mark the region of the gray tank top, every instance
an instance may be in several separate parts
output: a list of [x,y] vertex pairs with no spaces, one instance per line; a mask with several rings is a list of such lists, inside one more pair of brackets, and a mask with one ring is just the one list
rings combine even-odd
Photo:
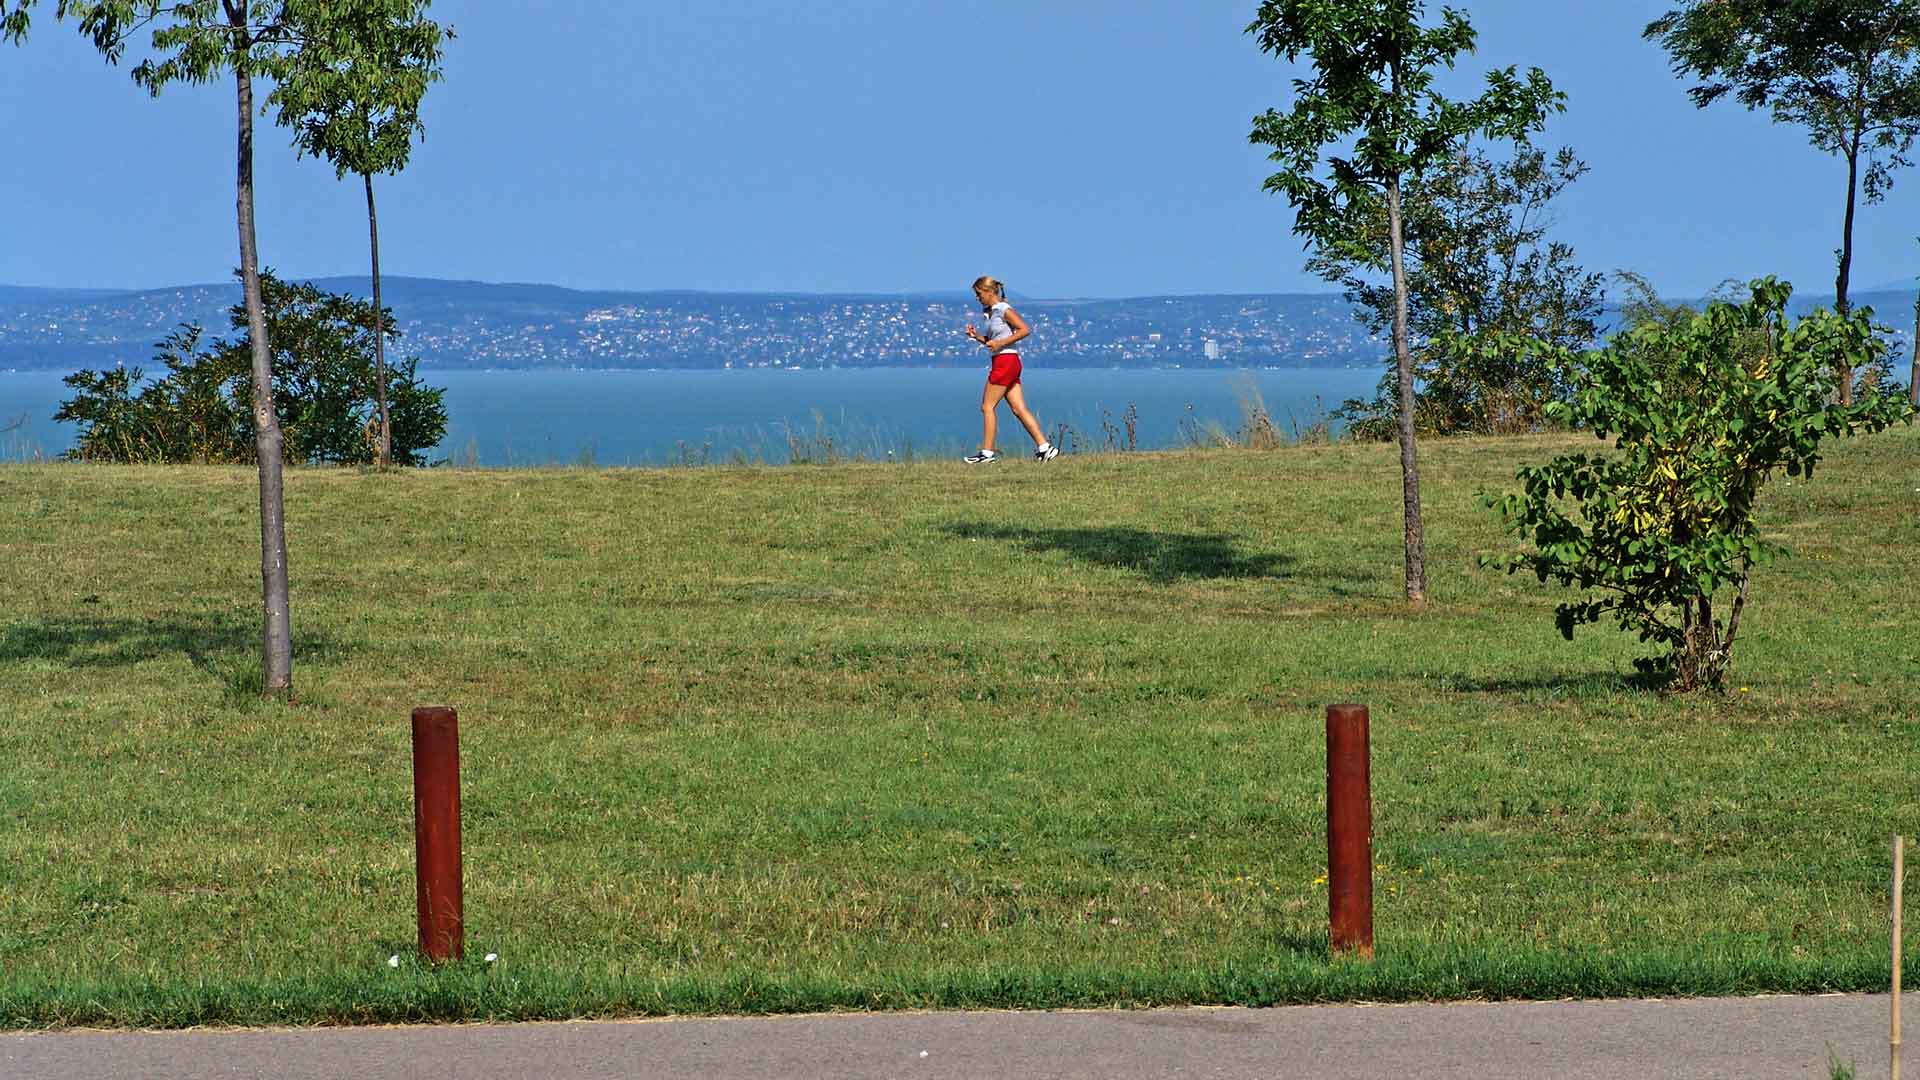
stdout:
[[[985,332],[988,340],[995,340],[1014,333],[1005,316],[1011,305],[1004,301],[999,301],[992,305],[986,315]],[[1018,353],[1018,349],[1011,344],[995,351],[994,356]]]

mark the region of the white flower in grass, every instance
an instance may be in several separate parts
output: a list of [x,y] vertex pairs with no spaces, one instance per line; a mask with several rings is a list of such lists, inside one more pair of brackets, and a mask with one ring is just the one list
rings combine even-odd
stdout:
[[391,968],[398,968],[400,965],[400,958],[398,954],[393,954],[388,958],[387,965]]
[[498,954],[490,952],[484,958],[485,962],[490,964],[496,962],[498,959]]

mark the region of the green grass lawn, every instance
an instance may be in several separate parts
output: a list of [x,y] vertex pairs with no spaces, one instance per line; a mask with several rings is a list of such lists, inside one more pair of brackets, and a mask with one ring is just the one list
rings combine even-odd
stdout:
[[[1888,839],[1920,831],[1920,640],[1912,595],[1920,533],[1920,432],[1906,429],[1836,447],[1812,483],[1775,481],[1762,502],[1768,530],[1796,556],[1757,575],[1729,696],[1668,699],[1629,686],[1637,643],[1607,626],[1564,643],[1551,624],[1556,588],[1473,570],[1474,556],[1507,546],[1475,496],[1568,440],[1438,441],[1424,450],[1432,608],[1416,616],[1401,603],[1398,451],[1389,446],[1082,456],[1053,462],[664,470],[290,472],[287,491],[297,701],[259,701],[258,505],[250,469],[0,466],[0,1027],[593,1016],[667,1012],[1863,990],[1885,985]],[[455,705],[462,713],[468,962],[435,972],[414,962],[408,713],[417,704]],[[1378,962],[1329,964],[1325,955],[1323,706],[1350,699],[1372,706]]]

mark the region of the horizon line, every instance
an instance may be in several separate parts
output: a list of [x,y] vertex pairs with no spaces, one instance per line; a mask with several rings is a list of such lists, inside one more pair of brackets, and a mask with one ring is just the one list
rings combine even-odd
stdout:
[[[967,296],[966,288],[938,289],[908,289],[893,291],[830,291],[762,289],[713,289],[678,287],[629,287],[564,285],[551,282],[498,280],[403,273],[382,273],[383,282],[402,280],[502,288],[535,288],[587,294],[597,293],[734,297],[787,297],[879,299]],[[1280,291],[1212,291],[1116,294],[1111,295],[1015,293],[1016,298],[1042,302],[1114,301],[1137,299],[1282,296],[1344,299],[1343,291]],[[138,287],[84,285],[47,285],[0,281],[0,288],[47,292],[90,293],[102,296],[121,296],[195,289],[238,288],[237,281],[202,281]],[[371,275],[365,272],[309,275],[274,274],[284,281],[318,282],[334,280],[370,281]]]
[[[550,282],[498,280],[403,273],[382,273],[383,283],[400,280],[499,288],[547,289],[584,294],[662,295],[716,297],[794,297],[859,300],[967,297],[966,289],[912,289],[893,291],[843,291],[712,289],[677,287],[621,287],[564,285]],[[1243,298],[1274,297],[1329,299],[1347,302],[1345,291],[1209,291],[1115,294],[1048,295],[1037,293],[1014,293],[1018,300],[1043,303],[1104,302],[1150,299]],[[89,293],[100,297],[127,296],[185,290],[238,288],[238,281],[202,281],[143,287],[44,285],[0,282],[0,288],[56,293]],[[371,275],[365,272],[312,275],[275,274],[285,281],[371,281]],[[1854,295],[1911,291],[1920,286],[1917,282],[1881,282],[1849,290]],[[1689,299],[1660,294],[1662,299]]]

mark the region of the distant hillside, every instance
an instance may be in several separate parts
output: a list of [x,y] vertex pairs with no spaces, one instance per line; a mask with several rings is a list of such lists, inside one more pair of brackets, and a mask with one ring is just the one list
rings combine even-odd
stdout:
[[[909,365],[960,366],[980,363],[979,351],[959,331],[979,314],[970,297],[958,293],[846,296],[578,290],[542,284],[502,284],[395,276],[384,280],[384,297],[404,331],[400,352],[440,368],[681,368]],[[1353,319],[1350,306],[1337,294],[1173,296],[1083,300],[1015,297],[1036,332],[1031,352],[1038,361],[1055,366],[1119,367],[1368,366],[1379,364],[1386,350]],[[231,331],[227,312],[241,298],[236,284],[133,291],[0,287],[0,370],[150,365],[154,343],[183,323],[196,322],[223,336]],[[1860,293],[1903,340],[1912,332],[1913,289]],[[367,277],[318,278],[322,288],[366,296]],[[1825,299],[1818,291],[1802,294],[1797,306],[1810,309]]]
[[[402,351],[435,368],[677,368],[975,364],[982,358],[960,329],[980,314],[970,298],[959,293],[859,296],[590,291],[535,284],[504,284],[391,276],[383,281],[383,297],[403,327]],[[1055,366],[1338,366],[1371,362],[1379,354],[1338,295],[1262,295],[1082,300],[1016,299],[1036,331],[1034,350]],[[70,368],[116,362],[148,364],[153,344],[184,322],[229,333],[228,309],[240,300],[238,285],[197,285],[160,290],[101,292],[17,289],[0,290],[0,368]],[[366,277],[318,278],[323,289],[367,295]]]
[[1911,334],[1917,294],[1915,288],[1865,291],[1852,296],[1853,302],[1859,306],[1872,306],[1878,321]]
[[0,285],[0,308],[15,305],[26,305],[90,300],[122,294],[128,291],[119,289],[79,289]]
[[1914,290],[1914,278],[1908,278],[1873,284],[1862,289],[1862,293],[1887,293],[1910,292]]

